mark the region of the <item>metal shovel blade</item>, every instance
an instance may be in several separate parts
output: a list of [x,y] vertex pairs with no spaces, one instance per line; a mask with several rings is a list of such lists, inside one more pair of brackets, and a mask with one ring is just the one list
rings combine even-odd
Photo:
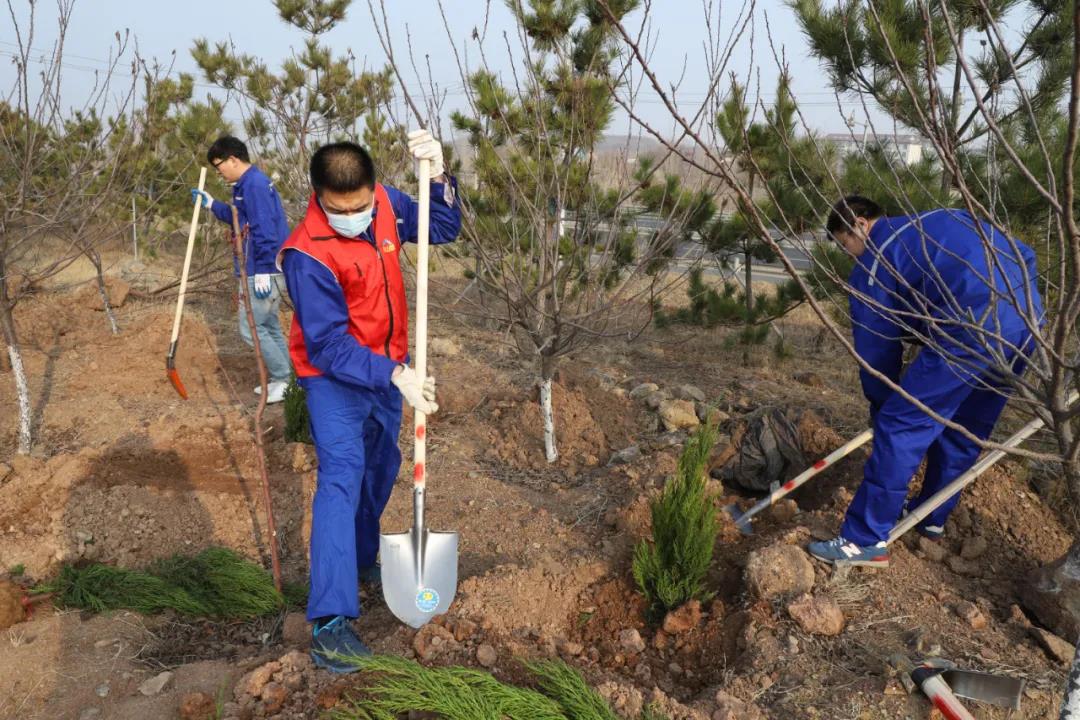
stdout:
[[456,594],[459,537],[457,532],[433,532],[425,529],[416,534],[415,528],[407,532],[380,534],[380,551],[383,593],[387,605],[396,617],[413,628],[420,628],[436,616],[447,612]]
[[729,515],[739,532],[744,535],[752,535],[753,531],[752,524],[746,514],[741,512],[739,507],[734,504],[730,504],[724,507],[725,512]]
[[956,696],[1011,709],[1019,709],[1025,681],[1022,679],[999,675],[955,669],[950,669],[943,672],[943,678]]

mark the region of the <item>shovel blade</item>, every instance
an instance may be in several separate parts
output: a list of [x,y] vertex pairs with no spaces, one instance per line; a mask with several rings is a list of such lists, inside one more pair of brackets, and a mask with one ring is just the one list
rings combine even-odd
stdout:
[[1019,678],[955,669],[950,669],[943,672],[943,678],[956,696],[1011,709],[1019,709],[1025,681]]
[[458,561],[458,532],[435,532],[424,530],[419,535],[413,531],[380,534],[380,554],[383,594],[388,607],[399,620],[414,628],[420,628],[436,616],[447,612],[456,594]]
[[752,523],[749,518],[745,517],[745,513],[742,513],[737,505],[730,504],[724,507],[726,513],[730,516],[736,527],[742,535],[753,535]]

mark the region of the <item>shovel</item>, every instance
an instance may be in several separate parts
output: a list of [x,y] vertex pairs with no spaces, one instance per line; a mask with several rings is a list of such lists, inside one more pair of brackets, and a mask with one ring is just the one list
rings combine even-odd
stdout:
[[[179,293],[169,349],[166,360],[167,376],[179,395],[184,399],[188,398],[187,392],[175,367],[175,359],[178,343],[187,283],[197,229],[201,203],[201,196],[197,196],[194,205],[179,289]],[[200,193],[204,188],[207,171],[203,166],[200,170],[198,185]]]
[[911,684],[906,686],[911,693],[912,685],[918,686],[945,717],[966,720],[973,717],[960,703],[958,697],[1011,709],[1019,709],[1025,681],[1018,678],[959,669],[952,662],[939,658],[931,658],[916,665],[902,653],[890,658],[890,664],[901,673],[905,684],[910,677]]
[[[458,557],[458,534],[454,532],[437,532],[428,530],[424,523],[424,499],[426,479],[426,415],[417,410],[415,419],[413,510],[414,516],[412,530],[400,533],[381,533],[380,548],[382,584],[385,601],[395,616],[411,627],[420,628],[436,616],[446,613],[456,594]],[[428,267],[430,204],[430,160],[419,160],[419,199],[416,316],[416,371],[421,378],[426,378]]]
[[771,489],[769,495],[759,501],[744,513],[740,514],[738,506],[733,504],[726,506],[725,510],[733,520],[738,530],[745,535],[753,534],[751,523],[753,517],[770,507],[817,475],[869,441],[872,436],[872,430],[866,430],[831,453],[794,478],[782,484],[775,483]]

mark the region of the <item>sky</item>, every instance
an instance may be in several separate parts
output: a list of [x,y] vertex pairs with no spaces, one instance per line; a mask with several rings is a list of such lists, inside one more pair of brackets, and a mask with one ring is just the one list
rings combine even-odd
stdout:
[[[280,20],[270,0],[188,0],[181,2],[134,0],[76,0],[65,48],[65,102],[76,104],[85,97],[115,42],[114,33],[130,32],[144,57],[154,57],[180,71],[190,72],[203,80],[189,52],[195,39],[230,40],[241,50],[262,57],[273,69],[301,42],[303,35]],[[447,110],[464,103],[461,78],[449,37],[453,38],[460,52],[473,64],[479,57],[470,37],[474,28],[482,28],[488,14],[486,52],[491,66],[506,74],[513,70],[502,35],[514,32],[512,19],[502,0],[444,0],[450,31],[448,35],[436,0],[387,0],[391,35],[399,59],[407,53],[410,40],[416,57],[428,56],[435,84],[448,91]],[[728,67],[753,89],[760,87],[763,101],[772,102],[778,70],[773,48],[785,55],[792,69],[795,91],[810,128],[823,132],[846,132],[844,114],[854,112],[858,120],[865,120],[863,108],[856,100],[845,98],[843,115],[820,65],[808,55],[807,46],[791,11],[779,0],[756,0],[753,28],[737,44]],[[650,27],[653,69],[666,85],[681,81],[682,110],[689,109],[706,94],[708,80],[703,59],[710,32],[704,17],[712,16],[712,31],[727,39],[737,25],[742,3],[719,0],[653,0]],[[386,60],[373,28],[367,0],[353,0],[347,20],[325,37],[334,52],[353,51],[358,67],[381,68]],[[30,0],[10,0],[16,21],[5,7],[0,15],[0,91],[10,92],[14,72],[9,59],[17,48],[14,21],[25,34],[28,24]],[[38,0],[33,48],[47,52],[56,38],[56,3],[72,0]],[[658,98],[642,94],[637,110],[664,133],[671,129],[670,119]],[[608,132],[615,134],[634,134],[627,117],[622,113]],[[414,89],[420,83],[411,72],[406,75],[406,85]],[[203,81],[198,88],[199,97],[215,91]],[[238,110],[230,109],[226,117],[235,122],[241,117]],[[628,23],[638,27],[640,12]]]

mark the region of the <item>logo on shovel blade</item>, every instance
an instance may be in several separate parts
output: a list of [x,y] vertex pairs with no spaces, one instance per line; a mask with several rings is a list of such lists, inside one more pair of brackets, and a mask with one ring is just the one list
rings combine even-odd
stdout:
[[420,590],[416,597],[416,606],[421,612],[428,613],[434,612],[439,604],[439,595],[435,589],[425,588]]

